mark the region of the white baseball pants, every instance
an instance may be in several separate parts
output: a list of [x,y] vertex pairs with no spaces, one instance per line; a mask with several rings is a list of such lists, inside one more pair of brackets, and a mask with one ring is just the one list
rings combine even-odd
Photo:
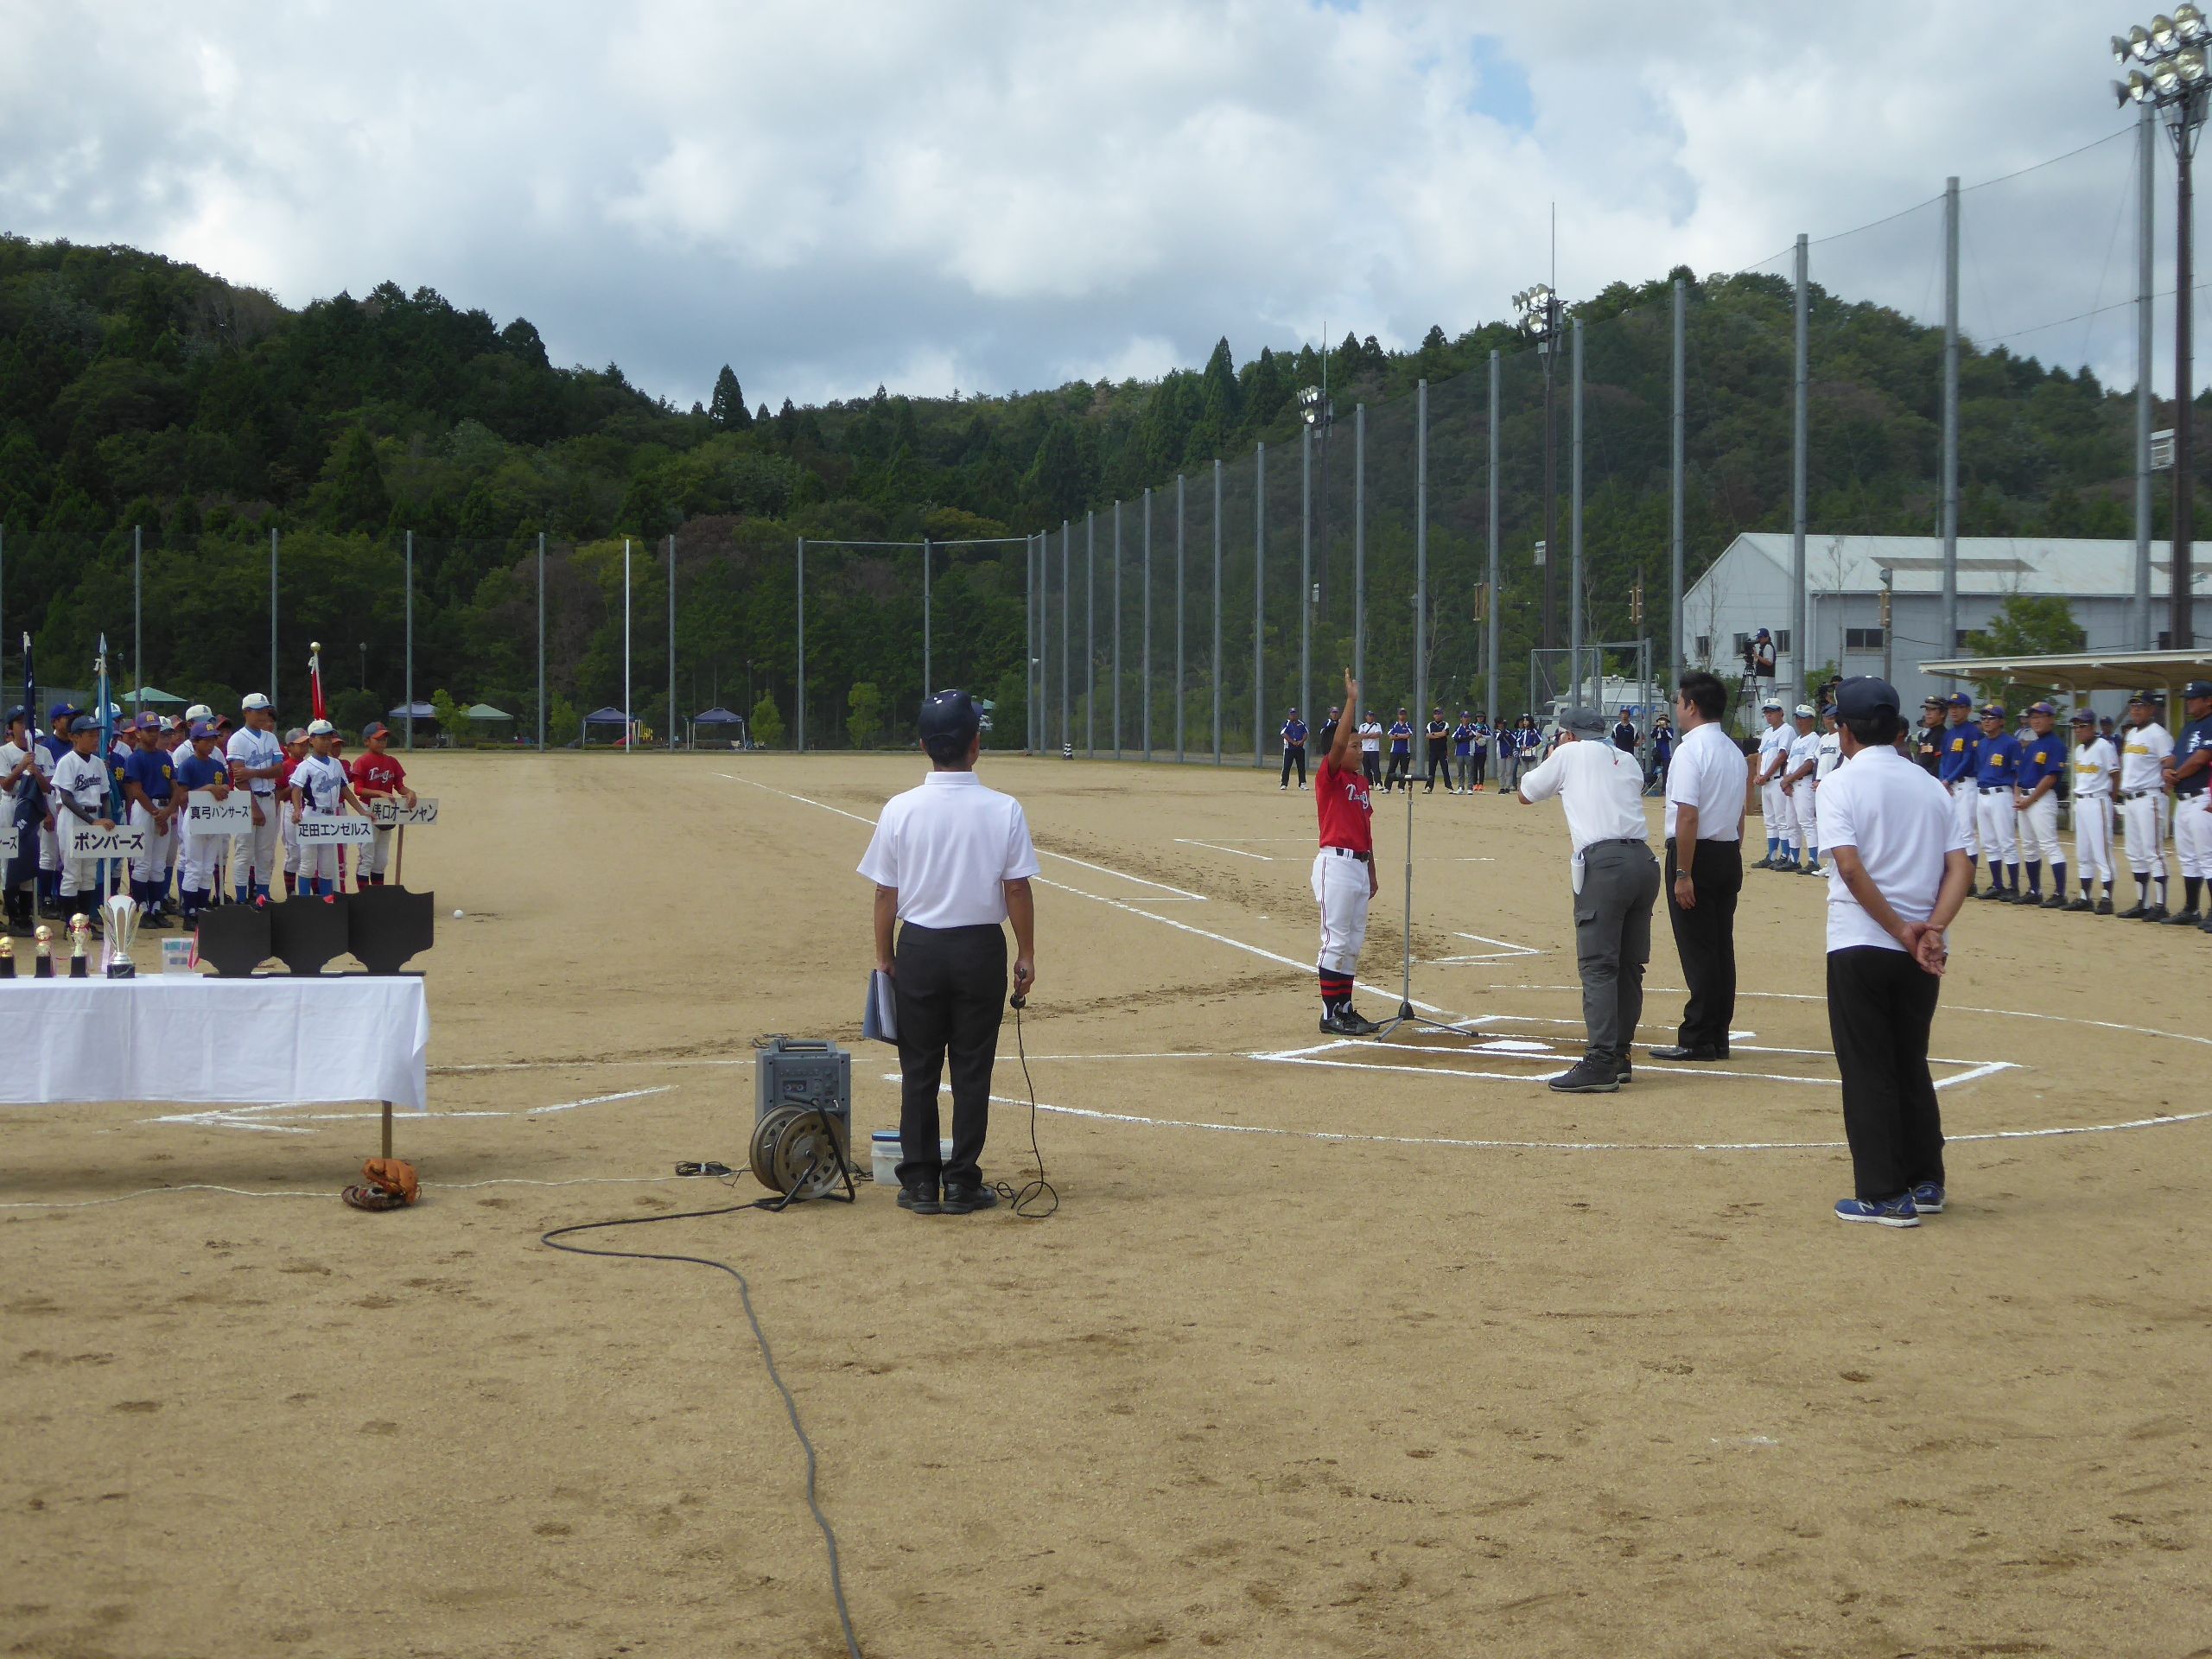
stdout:
[[1954,826],[1955,831],[1964,841],[1964,849],[1970,859],[1978,855],[1981,844],[1978,836],[1978,790],[1972,779],[1961,779],[1949,785],[1952,796]]
[[2018,811],[2018,823],[2024,856],[2027,861],[2055,865],[2063,862],[2063,853],[2058,830],[2058,804],[2055,792],[2047,792]]
[[213,893],[216,887],[220,858],[231,838],[220,834],[186,834],[177,836],[182,847],[179,868],[179,880],[184,891]]
[[301,867],[301,853],[296,836],[296,808],[288,799],[280,807],[280,833],[283,855],[283,868],[287,874],[297,876]]
[[61,867],[60,845],[57,830],[46,826],[42,822],[39,829],[39,868],[43,872],[57,872]]
[[2149,904],[2158,898],[2148,885],[2154,880],[2162,893],[2168,876],[2164,854],[2166,809],[2166,798],[2161,793],[2145,791],[2120,801],[2118,810],[2123,830],[2126,861],[2137,879],[2137,900]]
[[1365,938],[1370,899],[1370,863],[1325,849],[1317,853],[1312,876],[1312,887],[1320,908],[1319,969],[1350,978],[1354,975]]
[[321,842],[299,849],[297,875],[301,882],[321,880],[331,881],[334,892],[342,887],[341,846],[332,842]]
[[263,821],[232,836],[230,876],[235,886],[250,880],[255,886],[271,887],[281,868],[279,812],[274,795],[253,795],[252,804],[260,810]]
[[2113,801],[2108,795],[2076,795],[2074,804],[2075,874],[2085,880],[2093,876],[2109,890],[2114,876],[2112,862]]
[[1993,869],[1999,865],[2013,866],[2019,861],[2016,835],[2017,809],[2009,785],[1977,794],[1977,822],[1980,843]]
[[1787,839],[1790,832],[1792,817],[1788,805],[1789,798],[1783,793],[1779,780],[1764,783],[1761,786],[1761,803],[1766,837],[1772,839]]
[[2173,817],[2176,848],[2183,877],[2212,878],[2212,793],[2202,793],[2176,799]]
[[153,883],[166,887],[175,840],[177,833],[174,817],[167,831],[156,831],[155,814],[143,803],[132,803],[130,813],[130,826],[145,831],[145,855],[130,860],[130,879],[137,882]]
[[375,838],[366,862],[365,876],[383,877],[386,874],[396,830],[391,826],[378,826],[375,831]]

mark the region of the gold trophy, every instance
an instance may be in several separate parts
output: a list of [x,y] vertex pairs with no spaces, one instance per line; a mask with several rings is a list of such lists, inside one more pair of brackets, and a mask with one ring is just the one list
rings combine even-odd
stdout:
[[11,938],[0,934],[0,979],[12,979],[16,977],[14,945]]
[[35,930],[35,977],[40,979],[50,979],[54,977],[52,953],[53,929],[48,925],[41,922]]
[[110,979],[135,979],[137,970],[131,950],[143,916],[136,900],[126,894],[118,893],[108,898],[103,906],[108,948],[105,976]]
[[87,949],[91,926],[90,916],[79,912],[70,918],[71,954],[68,976],[73,979],[83,979],[88,976]]

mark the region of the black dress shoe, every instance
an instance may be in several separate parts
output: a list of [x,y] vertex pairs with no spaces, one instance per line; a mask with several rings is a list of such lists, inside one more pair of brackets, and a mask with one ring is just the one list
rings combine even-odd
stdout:
[[1669,1062],[1709,1062],[1725,1060],[1729,1057],[1726,1049],[1709,1046],[1669,1046],[1655,1047],[1648,1051],[1653,1059]]
[[979,1183],[973,1184],[946,1182],[941,1212],[950,1215],[963,1215],[996,1207],[1000,1201],[998,1195],[991,1187]]
[[897,1201],[898,1207],[918,1215],[936,1215],[943,1212],[936,1182],[902,1185]]

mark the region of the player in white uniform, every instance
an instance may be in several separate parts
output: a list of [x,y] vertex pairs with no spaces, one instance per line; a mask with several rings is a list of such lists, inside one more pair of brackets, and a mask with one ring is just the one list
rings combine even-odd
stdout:
[[294,728],[284,733],[283,750],[289,766],[280,777],[279,817],[285,887],[288,896],[296,892],[301,865],[301,854],[296,836],[297,808],[295,803],[295,792],[289,785],[289,779],[310,752],[305,728]]
[[38,766],[29,709],[20,706],[9,711],[6,737],[0,741],[0,822],[16,827],[18,851],[1,861],[0,887],[4,887],[7,931],[11,934],[26,938],[33,930],[35,898],[36,832],[43,815],[42,770]]
[[2044,909],[2063,909],[2067,902],[2064,854],[2058,831],[2058,783],[2069,766],[2069,747],[2055,730],[2056,709],[2050,702],[2038,701],[2027,709],[2027,731],[2020,739],[2022,755],[2015,788],[2016,821],[2029,882],[2028,903],[2035,903],[2039,894],[2041,866],[2050,864],[2053,874],[2053,893],[2040,901]]
[[115,823],[109,814],[109,763],[99,751],[99,722],[92,715],[79,714],[70,721],[71,749],[56,760],[50,797],[63,849],[60,867],[59,891],[64,916],[82,912],[92,917],[96,931],[99,926],[99,858],[72,858],[67,852],[67,838],[72,820],[112,830]]
[[1818,737],[1815,768],[1802,810],[1808,814],[1808,834],[1811,854],[1807,873],[1823,875],[1818,855],[1821,842],[1817,815],[1819,786],[1842,761],[1838,722],[1832,703],[1823,710],[1822,721],[1824,728]]
[[2164,770],[2164,781],[2173,791],[2173,833],[2184,890],[2184,906],[2169,918],[2169,925],[2204,926],[2204,899],[2208,880],[2212,880],[2212,788],[2208,787],[2208,777],[2212,777],[2212,681],[2195,680],[2183,688],[2184,710],[2189,721],[2177,733],[2174,753]]
[[1381,746],[1384,729],[1378,717],[1370,712],[1361,718],[1357,729],[1360,744],[1363,774],[1370,786],[1380,785],[1382,780]]
[[[305,730],[311,752],[293,771],[290,794],[296,813],[335,817],[349,807],[364,817],[368,812],[353,790],[343,764],[333,757],[331,741],[335,728],[326,720],[316,720]],[[306,897],[332,897],[339,891],[341,871],[337,844],[324,842],[301,848],[298,891]]]
[[[2070,717],[2074,742],[2071,753],[2075,865],[2082,893],[2066,906],[2070,911],[2110,915],[2114,913],[2113,897],[2113,868],[2111,860],[2113,801],[2119,763],[2118,755],[2111,741],[2100,734],[2094,712],[2084,708]],[[2102,883],[2102,898],[2092,902],[2094,882]]]
[[2166,916],[2168,874],[2164,849],[2167,813],[2164,766],[2175,745],[2158,719],[2164,702],[2164,694],[2152,690],[2132,696],[2121,736],[2118,812],[2122,825],[2126,861],[2135,878],[2136,901],[2120,918],[2163,921]]
[[1761,704],[1767,727],[1760,734],[1752,774],[1760,789],[1762,810],[1768,850],[1766,857],[1750,868],[1772,870],[1783,866],[1783,852],[1787,818],[1786,799],[1780,787],[1781,773],[1786,769],[1788,749],[1791,736],[1784,720],[1784,705],[1777,699],[1769,698]]
[[274,718],[269,697],[258,692],[248,695],[240,703],[245,723],[231,738],[226,749],[233,785],[248,789],[251,797],[251,829],[233,837],[231,875],[239,904],[266,900],[281,866],[280,832],[276,791],[286,760],[274,728]]
[[1809,781],[1816,764],[1818,741],[1815,712],[1808,702],[1796,706],[1794,734],[1788,741],[1780,782],[1783,802],[1784,856],[1776,868],[1795,873],[1802,873],[1804,867],[1801,855],[1809,839],[1811,829]]

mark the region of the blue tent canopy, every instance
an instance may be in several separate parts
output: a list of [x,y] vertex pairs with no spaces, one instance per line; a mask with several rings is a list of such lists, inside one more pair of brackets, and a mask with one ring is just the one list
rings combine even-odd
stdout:
[[404,704],[394,707],[387,711],[387,717],[396,719],[432,720],[435,718],[436,711],[431,703],[418,701],[410,705]]
[[626,717],[623,712],[609,706],[586,715],[582,722],[586,726],[595,724],[627,725]]
[[693,716],[692,724],[724,727],[742,726],[745,722],[743,717],[725,708],[716,706]]

